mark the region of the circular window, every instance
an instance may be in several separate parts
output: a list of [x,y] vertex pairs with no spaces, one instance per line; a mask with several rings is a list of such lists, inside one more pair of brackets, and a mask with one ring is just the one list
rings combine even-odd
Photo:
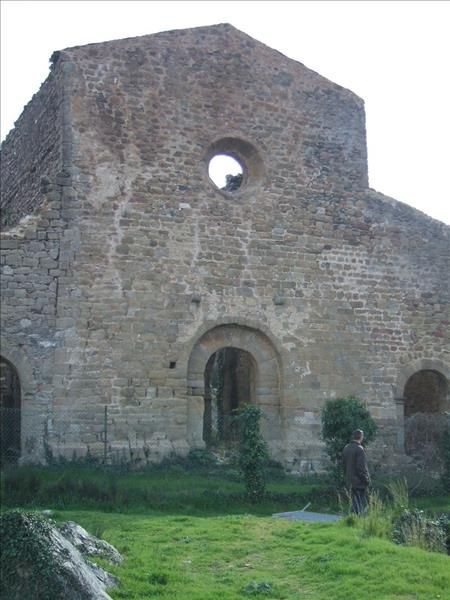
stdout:
[[215,185],[221,190],[230,192],[235,191],[241,187],[243,179],[243,169],[240,163],[233,157],[222,154],[216,154],[210,161],[208,167],[208,175]]
[[238,138],[222,138],[211,145],[206,155],[205,159],[209,181],[213,183],[216,189],[226,194],[240,193],[245,190],[251,189],[260,184],[263,179],[264,173],[263,163],[258,152],[254,146],[249,143]]

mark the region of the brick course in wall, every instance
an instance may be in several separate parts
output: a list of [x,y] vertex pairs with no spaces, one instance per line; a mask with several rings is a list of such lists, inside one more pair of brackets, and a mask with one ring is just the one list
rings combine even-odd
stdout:
[[[4,355],[27,381],[26,405],[41,405],[52,418],[45,438],[54,451],[69,456],[102,449],[101,410],[107,404],[111,420],[109,450],[157,460],[171,452],[184,453],[203,444],[204,374],[208,360],[220,347],[233,346],[248,352],[257,363],[256,400],[266,411],[265,433],[273,457],[296,470],[319,469],[323,463],[323,446],[320,440],[320,412],[326,400],[351,393],[364,400],[381,427],[374,455],[386,468],[402,462],[403,392],[407,374],[431,368],[450,378],[449,309],[450,227],[368,188],[364,105],[359,97],[225,24],[67,49],[57,54],[50,77],[28,106],[1,150],[7,157],[5,217],[2,245]],[[234,156],[243,166],[243,185],[233,193],[217,189],[208,176],[208,160],[219,152]],[[35,169],[32,180],[23,178],[29,164]],[[26,152],[17,145],[27,140],[33,140]],[[48,157],[58,149],[57,158],[49,167]],[[23,443],[24,461],[32,457]],[[62,411],[71,409],[70,424]]]

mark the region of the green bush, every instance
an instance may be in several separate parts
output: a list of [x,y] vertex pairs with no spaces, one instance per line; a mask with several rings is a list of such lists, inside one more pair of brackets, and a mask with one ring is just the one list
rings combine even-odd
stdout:
[[265,492],[265,475],[264,468],[268,458],[267,446],[261,435],[260,429],[261,409],[254,405],[247,405],[239,412],[239,466],[244,478],[246,488],[247,498],[253,503],[259,502],[264,496]]
[[426,515],[424,511],[417,509],[406,509],[393,521],[392,536],[393,541],[400,544],[416,546],[428,551],[447,552],[447,539],[448,517],[432,518]]
[[48,520],[37,514],[11,510],[0,515],[0,531],[2,542],[0,548],[0,568],[2,575],[2,599],[7,600],[17,600],[25,598],[39,598],[39,600],[54,600],[58,598],[64,598],[64,588],[57,572],[58,568],[50,548],[50,538],[51,526]]
[[364,441],[365,445],[369,443],[375,438],[377,427],[375,422],[361,401],[354,397],[350,396],[333,400],[327,402],[322,412],[322,437],[325,442],[326,450],[331,461],[332,467],[332,473],[335,478],[342,480],[342,475],[341,458],[344,447],[351,440],[352,432],[357,429],[362,429],[364,432]]
[[450,416],[447,416],[447,426],[442,437],[441,445],[443,465],[443,470],[441,478],[441,481],[445,491],[450,493]]
[[443,514],[439,516],[437,520],[439,525],[443,530],[445,534],[445,543],[447,554],[450,555],[450,515],[447,515]]

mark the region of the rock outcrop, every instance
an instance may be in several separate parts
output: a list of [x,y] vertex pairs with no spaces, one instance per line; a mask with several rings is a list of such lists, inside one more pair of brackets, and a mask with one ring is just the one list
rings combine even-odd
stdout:
[[105,589],[117,585],[117,579],[99,566],[89,560],[84,556],[100,555],[111,562],[118,563],[123,559],[115,548],[103,541],[89,535],[83,528],[72,522],[66,523],[58,529],[55,523],[36,513],[27,513],[14,510],[0,516],[0,526],[2,538],[1,568],[2,572],[2,597],[6,600],[23,600],[23,598],[38,598],[42,600],[111,600]]
[[99,556],[114,564],[120,564],[124,558],[121,555],[111,544],[92,535],[75,522],[67,521],[58,527],[59,531],[67,541],[71,543],[84,556]]

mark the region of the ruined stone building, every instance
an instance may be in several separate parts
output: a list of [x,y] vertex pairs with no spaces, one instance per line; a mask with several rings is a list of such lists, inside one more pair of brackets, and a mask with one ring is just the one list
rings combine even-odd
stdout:
[[[53,55],[51,73],[25,109],[2,146],[2,366],[3,412],[2,436],[13,431],[5,445],[24,462],[56,456],[104,455],[109,461],[123,458],[152,460],[233,439],[232,411],[245,402],[254,402],[264,410],[263,429],[272,457],[298,472],[320,468],[324,455],[320,434],[320,413],[327,399],[353,395],[365,402],[380,428],[374,456],[386,467],[406,456],[405,419],[417,413],[443,416],[450,408],[449,279],[450,227],[368,187],[364,102],[354,94],[226,24],[69,48]],[[223,155],[235,158],[243,174],[224,187],[215,185],[207,173],[212,158]]]

